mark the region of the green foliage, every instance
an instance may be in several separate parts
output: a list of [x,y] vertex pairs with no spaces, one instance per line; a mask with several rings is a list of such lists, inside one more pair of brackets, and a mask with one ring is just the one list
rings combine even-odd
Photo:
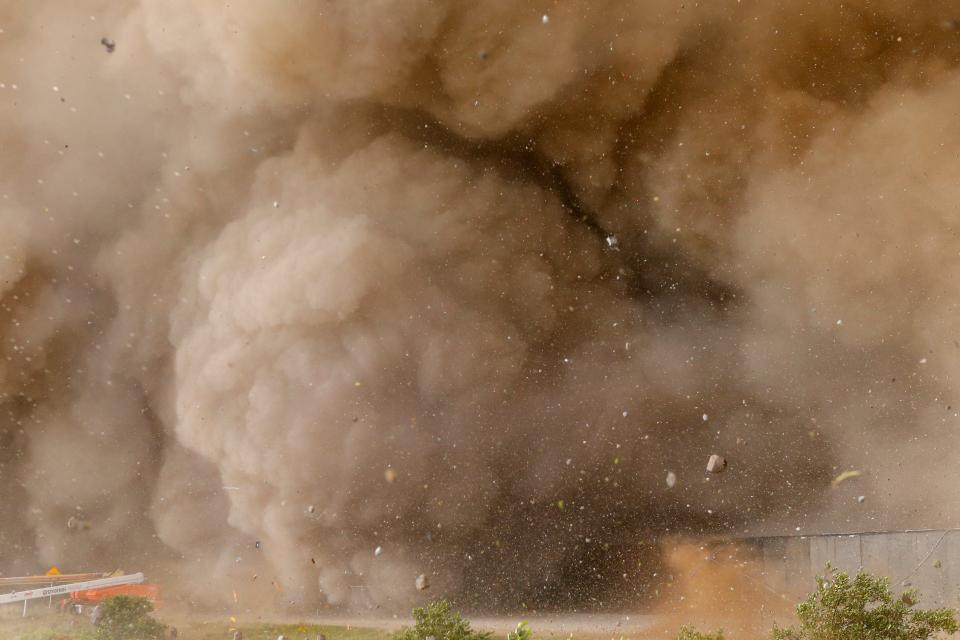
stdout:
[[427,608],[414,608],[413,613],[415,624],[412,628],[406,627],[393,635],[391,640],[425,640],[430,637],[436,640],[490,640],[491,634],[472,630],[468,621],[464,620],[459,613],[452,611],[449,603],[443,599],[429,604]]
[[507,634],[507,640],[532,640],[532,633],[526,621],[521,621],[517,626],[515,630]]
[[682,626],[675,640],[725,640],[721,629],[711,633],[700,632],[691,626]]
[[721,629],[711,633],[706,633],[698,631],[692,626],[683,626],[680,630],[675,640],[725,640]]
[[160,640],[164,637],[165,626],[150,615],[153,610],[153,603],[147,598],[121,595],[105,599],[100,605],[102,615],[96,630],[96,640]]
[[788,628],[773,628],[772,640],[925,640],[941,632],[953,634],[959,629],[955,611],[951,609],[914,609],[919,595],[914,591],[909,591],[898,598],[892,593],[888,579],[860,572],[853,578],[842,572],[831,572],[826,578],[817,577],[817,589],[797,607],[798,626]]

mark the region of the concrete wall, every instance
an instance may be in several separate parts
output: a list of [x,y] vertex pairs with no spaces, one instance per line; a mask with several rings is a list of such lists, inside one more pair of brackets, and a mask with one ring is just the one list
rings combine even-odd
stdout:
[[960,607],[960,530],[923,530],[803,536],[784,536],[743,539],[763,568],[764,579],[771,590],[799,597],[813,591],[815,575],[823,573],[827,564],[854,574],[860,569],[889,577],[894,590],[899,592],[909,588],[919,589],[922,605]]

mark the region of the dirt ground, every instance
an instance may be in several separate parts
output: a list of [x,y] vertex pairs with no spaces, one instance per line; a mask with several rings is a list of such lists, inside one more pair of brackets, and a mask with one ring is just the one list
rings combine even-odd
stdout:
[[[234,629],[241,629],[244,640],[275,640],[281,634],[288,640],[315,640],[320,633],[330,640],[386,640],[390,632],[383,628],[374,628],[349,625],[323,625],[311,623],[232,622],[228,619],[189,619],[181,617],[159,617],[167,624],[177,628],[179,640],[231,640]],[[24,618],[8,614],[0,615],[0,640],[87,640],[92,637],[92,626],[87,618],[55,614],[45,612]]]
[[[232,628],[240,628],[245,640],[275,640],[281,634],[288,640],[315,640],[320,633],[330,640],[386,640],[392,631],[411,621],[386,617],[374,619],[344,618],[306,620],[302,622],[239,621],[233,624],[229,619],[204,619],[173,616],[158,616],[166,623],[177,628],[179,640],[229,640],[232,636]],[[529,623],[537,638],[550,639],[609,640],[643,640],[662,637],[654,631],[656,617],[647,615],[616,614],[594,615],[566,614],[542,614],[523,618]],[[86,618],[43,612],[32,613],[26,618],[20,618],[19,612],[5,611],[0,617],[0,640],[84,640],[89,637],[92,629]],[[474,628],[492,632],[495,638],[502,638],[517,625],[518,617],[482,617],[470,618]]]

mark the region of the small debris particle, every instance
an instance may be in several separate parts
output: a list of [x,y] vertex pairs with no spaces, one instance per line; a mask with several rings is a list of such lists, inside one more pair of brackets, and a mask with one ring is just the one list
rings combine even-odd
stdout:
[[429,588],[429,582],[428,578],[426,574],[421,574],[417,576],[415,582],[415,586],[417,590],[421,591],[425,590]]
[[942,562],[941,560],[937,560],[933,563],[933,567],[938,569],[942,568]]
[[100,43],[105,49],[109,53],[113,53],[115,49],[115,42],[107,37],[101,38]]
[[860,504],[864,503],[866,498],[862,495],[857,497],[857,502]]
[[668,471],[667,475],[665,480],[667,487],[672,489],[676,485],[677,479],[676,474],[672,471]]
[[542,24],[546,25],[547,24],[549,23],[550,19],[548,15],[546,14],[545,13],[542,17]]
[[862,475],[862,472],[858,470],[846,470],[834,478],[831,483],[832,487],[837,487],[842,483],[850,479],[858,477]]
[[379,557],[382,553],[382,548],[383,547],[379,546],[375,548],[374,553],[375,557]]
[[711,454],[706,467],[706,471],[710,473],[721,473],[726,469],[727,465],[726,459],[716,454]]
[[395,469],[388,467],[384,472],[384,478],[387,483],[393,483],[397,477],[397,473]]

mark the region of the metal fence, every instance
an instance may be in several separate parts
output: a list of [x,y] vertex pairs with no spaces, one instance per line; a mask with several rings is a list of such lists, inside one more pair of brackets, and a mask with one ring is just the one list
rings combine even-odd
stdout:
[[852,573],[860,569],[890,578],[892,587],[898,592],[911,588],[919,589],[922,605],[960,607],[960,529],[899,531],[748,538],[739,542],[751,549],[756,560],[761,564],[764,579],[771,590],[800,597],[813,589],[815,576],[823,574],[827,563],[838,569]]

